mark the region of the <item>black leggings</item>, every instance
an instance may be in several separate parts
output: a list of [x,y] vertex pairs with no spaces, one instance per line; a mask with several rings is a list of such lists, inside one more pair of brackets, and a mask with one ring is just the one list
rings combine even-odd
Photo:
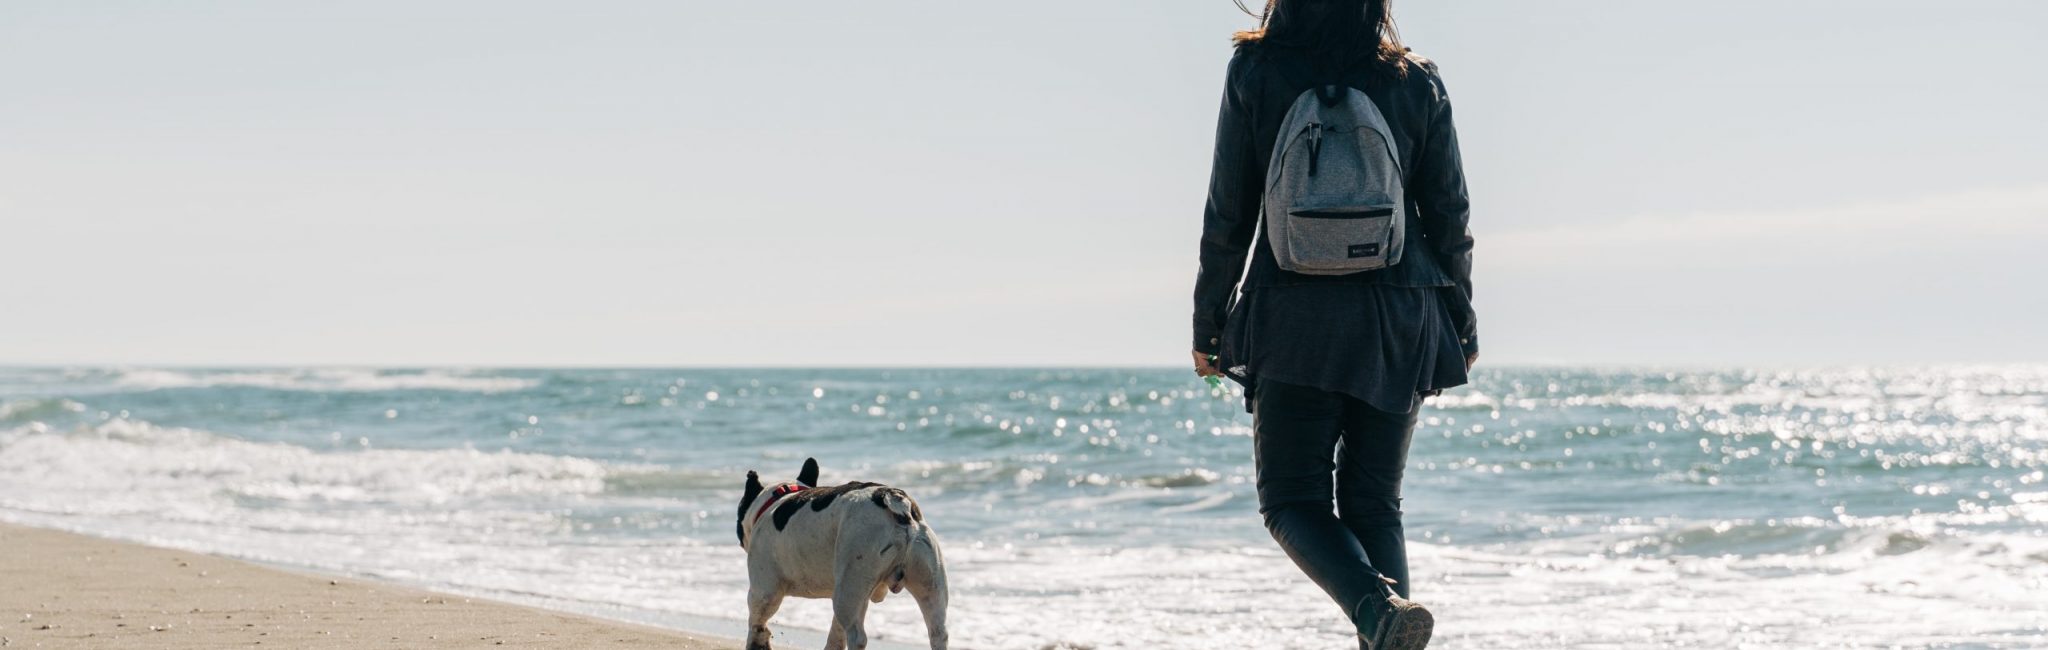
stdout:
[[1378,609],[1358,606],[1370,598],[1384,599],[1387,592],[1381,576],[1395,580],[1394,591],[1404,598],[1411,592],[1400,506],[1400,485],[1419,408],[1401,414],[1381,411],[1356,398],[1302,386],[1262,380],[1257,385],[1253,407],[1257,493],[1267,529],[1293,561],[1340,606],[1357,627],[1370,630]]

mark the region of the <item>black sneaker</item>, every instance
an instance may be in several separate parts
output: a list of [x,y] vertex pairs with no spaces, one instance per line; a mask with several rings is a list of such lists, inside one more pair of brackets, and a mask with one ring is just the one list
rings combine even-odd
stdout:
[[1434,618],[1430,611],[1422,605],[1389,593],[1384,603],[1376,603],[1379,609],[1378,623],[1371,637],[1360,634],[1360,650],[1424,650],[1433,634]]

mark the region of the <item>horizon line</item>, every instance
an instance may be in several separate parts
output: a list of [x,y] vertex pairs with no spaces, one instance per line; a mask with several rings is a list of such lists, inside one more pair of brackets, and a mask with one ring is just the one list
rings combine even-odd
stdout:
[[[823,363],[819,364],[547,364],[440,363],[408,364],[312,363],[65,363],[0,361],[0,369],[72,369],[261,370],[351,369],[384,370],[845,370],[1190,370],[1182,365],[1150,364],[858,364]],[[2048,365],[2048,361],[2015,360],[2011,361],[1865,362],[1774,362],[1756,363],[1516,361],[1478,364],[1477,372],[1487,369],[1669,369],[1704,370],[1811,369],[1964,367],[2015,367]]]

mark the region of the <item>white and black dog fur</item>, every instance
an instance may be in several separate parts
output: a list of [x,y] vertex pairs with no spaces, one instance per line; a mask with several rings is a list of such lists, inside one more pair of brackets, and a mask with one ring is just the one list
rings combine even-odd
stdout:
[[832,599],[835,619],[829,629],[826,650],[864,650],[868,645],[863,623],[869,601],[880,603],[888,593],[909,590],[922,611],[933,650],[947,648],[946,611],[949,591],[937,537],[925,522],[920,508],[904,491],[875,483],[853,482],[831,487],[817,487],[819,469],[815,459],[807,459],[796,481],[764,486],[755,472],[749,471],[738,511],[738,536],[747,553],[750,584],[748,650],[769,650],[771,637],[767,624],[786,596]]

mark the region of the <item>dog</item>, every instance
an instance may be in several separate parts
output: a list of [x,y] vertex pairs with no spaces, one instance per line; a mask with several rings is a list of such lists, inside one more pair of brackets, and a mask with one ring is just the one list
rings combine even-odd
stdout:
[[748,471],[738,510],[737,536],[747,553],[750,587],[748,596],[749,630],[746,650],[770,650],[768,623],[786,596],[833,599],[834,621],[829,630],[826,650],[864,650],[868,645],[863,623],[869,601],[881,603],[887,594],[908,590],[922,611],[932,650],[947,648],[946,609],[949,595],[942,554],[936,537],[916,502],[900,489],[863,481],[818,488],[819,467],[815,459],[807,459],[795,481],[764,486],[755,471]]

